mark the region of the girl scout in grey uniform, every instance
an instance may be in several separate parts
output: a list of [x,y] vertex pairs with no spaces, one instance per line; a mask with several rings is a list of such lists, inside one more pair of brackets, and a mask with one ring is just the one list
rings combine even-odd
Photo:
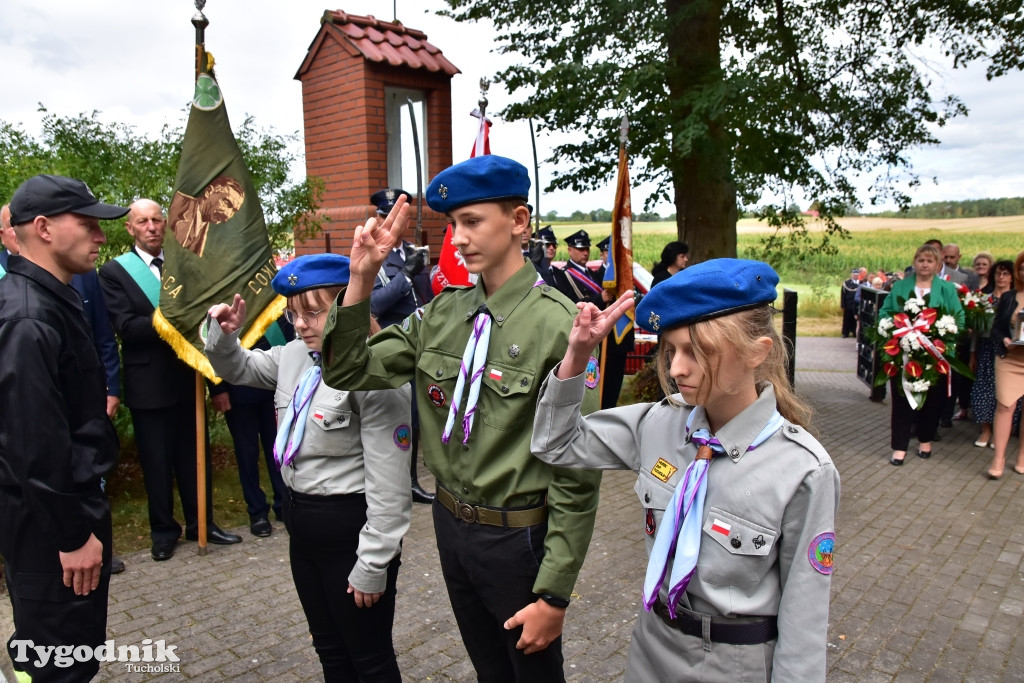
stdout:
[[824,681],[830,576],[833,568],[834,521],[839,499],[839,477],[826,451],[804,430],[810,411],[792,393],[785,375],[786,352],[771,322],[778,275],[766,264],[748,260],[718,259],[691,266],[653,288],[637,309],[637,323],[660,334],[659,373],[669,398],[660,402],[603,410],[582,418],[578,408],[584,392],[583,371],[591,350],[632,303],[628,294],[604,312],[581,304],[564,360],[552,371],[541,390],[532,444],[535,457],[559,466],[638,471],[635,489],[644,508],[649,561],[641,611],[632,637],[625,679],[629,681]]
[[274,290],[289,298],[286,314],[299,337],[285,346],[265,351],[244,349],[237,343],[238,331],[245,319],[245,304],[237,294],[232,305],[220,304],[210,309],[211,325],[205,351],[217,374],[231,383],[276,390],[278,436],[274,451],[289,497],[284,507],[293,577],[327,681],[402,681],[391,640],[401,539],[410,525],[411,495],[408,483],[411,437],[409,388],[353,392],[337,390],[320,381],[320,355],[326,310],[348,281],[348,257],[324,253],[297,258],[280,270],[271,282]]

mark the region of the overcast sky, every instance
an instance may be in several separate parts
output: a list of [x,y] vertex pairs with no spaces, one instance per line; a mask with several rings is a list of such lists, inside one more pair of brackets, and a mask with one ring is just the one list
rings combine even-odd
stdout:
[[[190,0],[107,0],[98,3],[79,0],[3,0],[0,22],[0,120],[19,122],[32,134],[39,133],[39,102],[60,116],[100,110],[103,120],[130,123],[145,133],[182,122],[182,111],[192,95],[194,30],[189,22],[196,9]],[[217,60],[217,73],[232,120],[237,124],[249,113],[261,127],[273,127],[277,133],[302,132],[301,85],[293,78],[319,28],[319,17],[328,8],[390,20],[394,17],[392,0],[346,0],[340,7],[309,0],[209,0],[204,11],[210,21],[205,43]],[[972,114],[938,131],[942,146],[911,154],[925,184],[912,193],[914,202],[1024,195],[1024,125],[1024,78],[1020,73],[991,83],[985,81],[982,68],[945,77],[944,87],[963,97]],[[463,73],[453,78],[453,160],[467,158],[475,135],[475,120],[468,116],[479,97],[478,80],[504,67],[501,56],[490,53],[494,35],[487,25],[459,24],[424,11],[443,8],[442,0],[397,0],[399,20],[411,28],[421,29]],[[558,192],[542,196],[541,211],[557,210],[562,215],[612,206],[615,189],[611,186],[591,193]],[[527,123],[505,123],[496,119],[491,134],[492,153],[508,155],[533,168]],[[510,99],[498,83],[491,87],[489,111],[499,111]],[[550,141],[541,135],[538,139],[542,184],[550,180],[543,164]],[[640,208],[645,188],[635,188],[634,207]],[[667,204],[655,208],[665,216],[675,210]]]

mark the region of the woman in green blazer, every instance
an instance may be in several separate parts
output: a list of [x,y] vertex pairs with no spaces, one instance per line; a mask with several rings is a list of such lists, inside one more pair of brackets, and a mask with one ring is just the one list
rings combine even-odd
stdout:
[[[905,278],[894,284],[879,313],[879,318],[890,318],[903,311],[903,305],[910,298],[916,296],[926,299],[928,306],[955,317],[958,328],[963,329],[965,321],[963,309],[954,285],[936,276],[942,264],[941,255],[933,245],[923,245],[916,250],[914,260],[914,271]],[[947,384],[936,382],[929,390],[924,404],[917,412],[910,406],[903,391],[902,378],[898,376],[890,380],[892,414],[891,421],[891,446],[893,450],[890,463],[896,466],[902,465],[909,445],[911,425],[916,421],[916,432],[919,443],[918,457],[929,458],[942,407],[947,397]]]

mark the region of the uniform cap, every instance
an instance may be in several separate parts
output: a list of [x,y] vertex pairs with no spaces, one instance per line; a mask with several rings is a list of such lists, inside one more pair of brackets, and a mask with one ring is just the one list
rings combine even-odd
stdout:
[[589,236],[587,232],[583,230],[579,230],[564,239],[568,246],[576,248],[589,248],[591,244]]
[[428,207],[440,213],[446,213],[469,204],[514,199],[527,200],[531,182],[526,167],[511,159],[495,155],[483,155],[474,157],[448,168],[437,175],[429,184],[426,195]]
[[300,256],[294,259],[281,268],[271,282],[273,290],[284,296],[289,297],[316,288],[347,285],[349,281],[349,257],[337,254],[326,253]]
[[378,213],[386,216],[394,206],[399,197],[404,195],[409,203],[413,200],[411,194],[401,189],[395,188],[386,188],[376,192],[370,197],[369,202],[377,207]]
[[50,217],[65,213],[74,213],[100,219],[116,219],[128,214],[129,208],[99,202],[85,182],[77,179],[53,175],[37,175],[23,182],[14,193],[10,202],[11,224],[16,226],[33,221],[38,216]]
[[537,233],[536,240],[544,244],[557,245],[557,239],[550,225],[548,225],[540,229]]
[[609,249],[610,239],[610,235],[598,242],[596,246],[599,250],[606,251]]
[[652,288],[636,308],[637,324],[659,334],[669,329],[741,311],[774,301],[777,296],[778,275],[770,266],[762,262],[742,259],[721,258],[703,262],[680,271]]

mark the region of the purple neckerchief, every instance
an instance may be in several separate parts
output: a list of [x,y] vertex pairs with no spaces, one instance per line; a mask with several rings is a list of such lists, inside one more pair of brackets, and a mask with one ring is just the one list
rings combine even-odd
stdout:
[[301,378],[295,390],[291,401],[280,422],[274,448],[274,457],[279,469],[284,466],[291,465],[301,444],[312,397],[321,381],[320,354],[313,351],[314,365],[307,369]]
[[[479,312],[474,320],[473,331],[470,336],[461,361],[459,373],[451,402],[451,406],[442,435],[442,443],[449,443],[467,381],[470,385],[466,409],[462,422],[464,437],[461,444],[466,445],[469,440],[478,403],[491,332],[491,316],[485,305],[481,305]],[[543,285],[545,281],[539,275],[532,287]],[[472,368],[472,375],[470,379],[470,368]]]
[[[699,446],[697,455],[687,468],[681,483],[676,488],[659,526],[648,563],[643,590],[643,605],[648,612],[652,609],[668,569],[668,562],[672,560],[667,607],[672,618],[676,616],[676,604],[684,592],[696,569],[702,535],[703,513],[707,487],[707,472],[712,456],[726,452],[717,438],[711,436],[708,429],[702,428],[693,432],[690,440]],[[778,430],[785,422],[776,409],[747,450],[753,450]],[[691,411],[687,421],[686,430],[689,435],[695,411]]]

